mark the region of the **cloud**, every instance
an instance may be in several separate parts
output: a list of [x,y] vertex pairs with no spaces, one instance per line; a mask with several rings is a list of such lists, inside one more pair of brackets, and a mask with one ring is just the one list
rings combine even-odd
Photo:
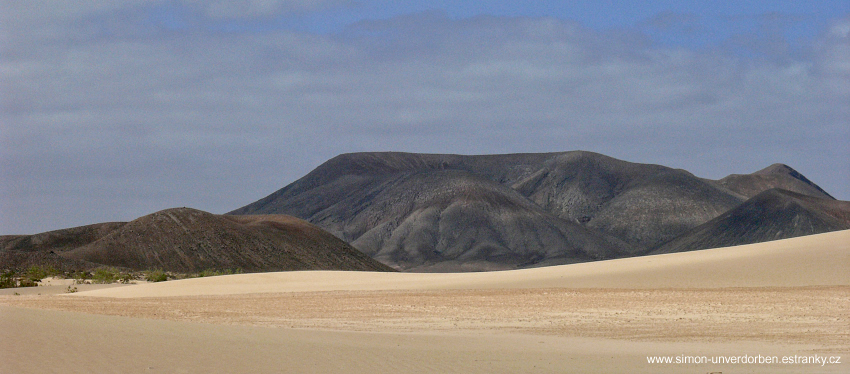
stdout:
[[729,173],[751,172],[775,162],[789,163],[841,199],[849,196],[846,168],[850,93],[846,20],[838,20],[813,43],[809,52],[778,59],[751,59],[719,47],[695,49],[659,45],[638,30],[594,31],[576,22],[551,18],[487,17],[453,19],[438,11],[356,23],[335,34],[319,35],[276,29],[259,32],[224,32],[206,26],[217,17],[234,18],[315,9],[298,2],[254,2],[236,10],[181,3],[176,11],[199,15],[188,27],[176,29],[148,20],[164,2],[138,2],[119,9],[91,7],[64,17],[58,9],[42,16],[21,10],[22,18],[39,18],[26,33],[12,34],[0,57],[2,97],[0,153],[3,216],[0,233],[31,232],[109,220],[126,220],[167,207],[190,206],[218,213],[237,208],[282,187],[337,153],[372,150],[467,153],[531,152],[588,149],[632,161],[653,162],[686,168],[702,176],[717,178]]
[[201,9],[206,16],[215,19],[232,19],[266,17],[285,14],[312,12],[352,5],[352,2],[347,0],[235,0],[216,0],[212,1],[196,0],[183,0],[188,4]]

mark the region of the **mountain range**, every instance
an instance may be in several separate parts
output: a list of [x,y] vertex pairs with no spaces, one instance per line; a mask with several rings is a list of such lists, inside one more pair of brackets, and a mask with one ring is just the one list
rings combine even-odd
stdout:
[[[576,152],[468,156],[387,152],[342,154],[326,162],[300,179],[262,199],[229,213],[233,215],[286,214],[307,220],[346,241],[373,258],[398,269],[410,271],[478,271],[541,266],[742,244],[850,228],[850,208],[787,165],[775,164],[751,174],[729,176],[719,180],[702,179],[686,171],[658,165],[627,162],[592,152]],[[711,234],[722,230],[726,235]]]
[[188,208],[167,209],[127,222],[101,223],[32,235],[0,235],[0,269],[24,269],[31,265],[47,265],[66,270],[89,269],[106,266],[137,270],[159,269],[187,273],[210,269],[239,269],[249,272],[316,269],[330,270],[411,271],[429,272],[498,270],[544,266],[738,245],[850,229],[850,202],[836,200],[813,182],[787,165],[775,164],[751,174],[733,174],[718,180],[700,178],[686,171],[658,165],[627,162],[592,152],[577,151],[554,153],[487,155],[476,156],[379,152],[343,154],[329,160],[305,176],[262,199],[222,216]]
[[189,208],[175,208],[161,211],[127,222],[102,223],[32,235],[0,236],[0,268],[24,269],[32,265],[48,265],[61,270],[78,270],[109,266],[134,270],[162,269],[168,271],[188,273],[211,269],[237,269],[248,272],[319,269],[324,270],[355,270],[392,271],[392,269],[366,256],[343,241],[313,225],[294,217],[282,215],[237,216],[217,215]]

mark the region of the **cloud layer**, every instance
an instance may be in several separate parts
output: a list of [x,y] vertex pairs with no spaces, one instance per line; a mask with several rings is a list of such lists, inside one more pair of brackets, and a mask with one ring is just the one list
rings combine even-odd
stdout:
[[[355,23],[332,34],[299,33],[271,21],[258,28],[234,27],[232,21],[351,6],[343,2],[247,1],[236,9],[213,2],[132,2],[90,2],[91,8],[24,9],[12,2],[4,3],[0,57],[1,110],[0,234],[29,233],[110,220],[128,220],[166,207],[189,206],[214,212],[225,212],[257,199],[293,181],[327,159],[342,152],[387,150],[464,154],[590,150],[631,161],[658,163],[687,169],[702,177],[718,178],[730,173],[749,173],[778,161],[793,166],[840,199],[850,199],[850,125],[850,17],[836,18],[819,36],[800,47],[783,38],[780,30],[740,36],[700,48],[677,47],[659,43],[640,28],[598,31],[573,21],[551,18],[495,17],[453,18],[436,11]],[[665,32],[688,33],[688,17],[665,16],[646,21]]]

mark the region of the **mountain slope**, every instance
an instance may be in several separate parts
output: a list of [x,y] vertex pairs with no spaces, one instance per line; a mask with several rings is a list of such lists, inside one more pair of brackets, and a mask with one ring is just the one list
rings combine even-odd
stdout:
[[[445,158],[409,157],[378,158],[376,163],[362,163],[362,159],[332,160],[329,168],[320,168],[284,191],[295,196],[291,202],[275,198],[270,204],[291,214],[309,216],[310,221],[347,240],[373,258],[401,269],[424,271],[482,270],[508,269],[523,266],[539,266],[614,257],[628,250],[628,246],[618,240],[585,229],[575,223],[564,221],[547,213],[510,188],[464,170],[443,169]],[[349,173],[317,183],[329,174],[326,169],[337,169],[339,161],[351,162],[343,170]],[[307,193],[301,193],[303,184],[317,186]]]
[[93,263],[61,257],[59,253],[91,243],[105,236],[126,224],[126,222],[108,222],[52,231],[31,235],[20,235],[0,236],[0,269],[25,269],[33,265],[48,266],[64,271],[91,269],[99,266]]
[[[358,206],[343,233],[356,238],[352,243],[355,247],[367,249],[366,253],[383,262],[408,270],[488,270],[567,263],[620,256],[630,250],[627,245],[616,239],[587,230],[576,223],[562,220],[544,211],[510,188],[464,171],[443,170],[419,172],[407,175],[384,185],[365,206]],[[338,212],[329,211],[325,217],[338,217]]]
[[[468,269],[485,269],[546,264],[557,258],[563,263],[593,259],[638,255],[691,229],[740,204],[745,199],[724,187],[682,171],[661,166],[631,163],[590,152],[469,156],[396,153],[357,153],[340,155],[328,161],[297,181],[254,203],[236,210],[230,214],[288,214],[305,219],[331,232],[381,261],[406,269],[426,269],[438,263],[477,263]],[[481,200],[470,204],[461,191],[478,191]]]
[[550,157],[530,176],[514,183],[512,187],[548,211],[563,219],[583,223],[589,228],[617,237],[638,248],[647,249],[667,241],[739,204],[744,200],[722,187],[694,176],[688,172],[657,165],[632,163],[589,152],[568,152]]
[[828,198],[820,198],[776,188],[762,192],[739,206],[671,241],[657,248],[653,253],[668,253],[755,243],[842,230],[850,229],[850,202],[838,201]]
[[737,193],[749,198],[772,188],[778,188],[811,196],[830,199],[835,199],[825,191],[792,168],[783,164],[774,164],[766,168],[751,174],[733,174],[717,181],[721,185]]
[[[551,214],[565,220],[580,223],[595,231],[614,235],[637,249],[647,249],[664,242],[712,218],[744,201],[743,197],[714,182],[698,178],[684,171],[657,165],[630,163],[591,152],[576,151],[557,153],[492,155],[472,156],[400,153],[395,152],[343,154],[328,161],[297,181],[256,202],[236,210],[230,214],[289,214],[315,223],[349,241],[357,240],[357,236],[342,234],[339,229],[321,222],[329,209],[343,211],[355,204],[370,204],[370,194],[380,190],[383,183],[406,173],[440,170],[461,170],[512,188]],[[348,222],[348,214],[343,212],[333,217],[336,222]],[[360,201],[352,202],[348,196],[352,193],[360,194]]]
[[[482,270],[515,266],[522,267],[645,254],[734,209],[751,197],[771,188],[781,187],[835,202],[825,191],[788,166],[777,164],[752,174],[732,175],[717,181],[697,177],[686,171],[657,165],[633,163],[590,152],[575,152],[468,156],[388,152],[343,154],[324,163],[302,178],[258,201],[236,210],[232,214],[288,214],[305,219],[350,242],[365,253],[402,269],[425,270],[457,269]],[[765,237],[753,232],[752,243]],[[733,245],[737,239],[731,242],[717,241],[719,245]],[[769,218],[760,224],[770,225]]]
[[240,269],[247,272],[318,269],[331,270],[359,270],[390,271],[390,268],[370,258],[334,236],[300,219],[281,215],[259,216],[222,216],[187,208],[176,208],[153,213],[130,222],[93,225],[42,234],[9,238],[0,253],[0,268],[20,267],[22,253],[27,253],[29,262],[60,261],[65,268],[86,269],[105,265],[137,270],[158,269],[179,272],[193,272],[209,269]]

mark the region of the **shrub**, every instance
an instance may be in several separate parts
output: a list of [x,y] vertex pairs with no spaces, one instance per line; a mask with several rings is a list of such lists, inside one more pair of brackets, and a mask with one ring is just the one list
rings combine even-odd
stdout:
[[220,275],[219,271],[212,269],[206,269],[197,274],[197,277],[208,277]]
[[12,270],[7,270],[0,273],[0,288],[30,287],[34,287],[38,286],[38,282],[33,280],[29,277],[23,277],[19,276]]
[[235,269],[222,269],[224,270],[208,269],[204,270],[194,275],[196,277],[205,277],[236,274],[241,274],[242,270],[238,268]]
[[95,270],[92,276],[93,283],[105,284],[112,283],[116,280],[117,273],[114,269],[106,268],[99,268]]
[[0,288],[13,288],[17,287],[17,281],[15,276],[15,272],[11,270],[7,270],[0,273]]
[[119,273],[117,277],[117,281],[120,283],[129,283],[134,280],[135,280],[135,278],[132,274],[128,273]]
[[21,278],[18,282],[18,287],[34,287],[38,286],[38,283],[29,278]]
[[34,282],[37,282],[47,277],[56,275],[62,273],[48,264],[48,266],[43,266],[33,265],[28,268],[26,274],[26,278]]
[[87,280],[91,278],[91,273],[84,271],[75,271],[77,272],[73,272],[71,277],[76,280],[76,283],[81,284],[86,283],[86,279]]
[[146,280],[150,282],[158,282],[167,281],[168,277],[168,276],[163,270],[157,269],[158,270],[153,270],[148,272],[145,277]]
[[105,284],[118,282],[123,283],[128,283],[134,279],[133,275],[128,273],[121,272],[120,270],[113,268],[98,268],[92,276],[94,283],[98,283]]

